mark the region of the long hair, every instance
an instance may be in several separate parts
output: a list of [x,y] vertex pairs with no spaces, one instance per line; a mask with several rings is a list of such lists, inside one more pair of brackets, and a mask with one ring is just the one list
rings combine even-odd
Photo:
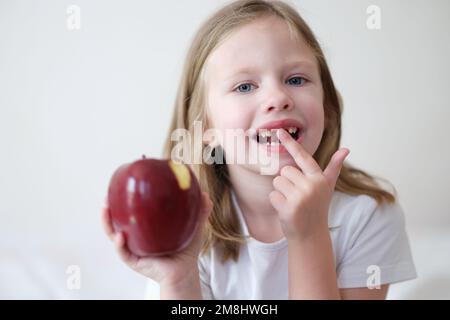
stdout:
[[[186,129],[193,137],[194,133],[194,121],[199,120],[208,125],[208,118],[206,112],[206,85],[204,77],[205,63],[209,55],[228,35],[241,26],[262,17],[276,16],[284,20],[287,24],[291,33],[295,35],[301,35],[317,59],[324,93],[324,103],[325,125],[323,134],[319,147],[313,156],[323,171],[333,155],[339,149],[341,134],[341,117],[343,105],[342,100],[335,86],[322,50],[312,31],[299,14],[291,5],[281,1],[247,0],[238,0],[228,4],[209,17],[200,27],[193,39],[184,64],[181,80],[177,93],[173,115],[163,153],[165,158],[170,158],[175,144],[170,135],[177,129]],[[245,241],[240,229],[239,221],[231,200],[231,187],[226,164],[204,164],[201,160],[198,165],[193,161],[191,167],[198,179],[202,190],[208,192],[213,203],[213,210],[206,225],[202,250],[202,254],[206,253],[209,248],[214,246],[221,251],[223,262],[230,258],[238,260],[240,244]],[[383,189],[378,182],[375,177],[344,162],[335,189],[351,195],[359,195],[364,194],[374,198],[379,205],[384,201],[391,203],[395,202],[395,187],[393,194]],[[211,155],[218,151],[213,148]]]

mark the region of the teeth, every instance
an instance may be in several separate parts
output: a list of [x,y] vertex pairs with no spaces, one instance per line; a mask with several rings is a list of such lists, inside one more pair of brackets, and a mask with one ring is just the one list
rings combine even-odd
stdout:
[[259,136],[262,138],[266,138],[270,136],[271,136],[270,131],[266,130],[263,130],[259,132]]
[[297,132],[297,128],[295,127],[291,127],[287,128],[289,133],[292,134],[296,133]]
[[[262,139],[266,139],[269,137],[271,137],[271,131],[267,129],[263,129],[258,132],[258,136]],[[296,127],[288,127],[284,129],[290,134],[295,134],[298,130],[298,128]],[[267,139],[267,143],[270,144],[270,143]]]

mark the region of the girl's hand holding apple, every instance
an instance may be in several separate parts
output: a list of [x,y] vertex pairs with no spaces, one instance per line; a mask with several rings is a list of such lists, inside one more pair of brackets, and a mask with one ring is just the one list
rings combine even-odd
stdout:
[[108,236],[114,243],[121,259],[132,269],[158,282],[161,287],[161,298],[201,299],[198,268],[197,263],[202,241],[202,232],[203,226],[212,210],[212,203],[207,193],[201,192],[195,177],[187,166],[166,160],[143,159],[133,163],[121,166],[114,174],[111,180],[107,199],[102,214],[102,220],[105,231]]

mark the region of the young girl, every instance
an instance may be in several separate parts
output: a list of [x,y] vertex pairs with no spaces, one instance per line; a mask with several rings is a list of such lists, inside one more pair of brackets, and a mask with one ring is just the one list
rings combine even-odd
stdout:
[[[382,189],[374,177],[343,162],[350,150],[340,148],[342,102],[335,87],[323,53],[311,30],[294,9],[286,3],[276,1],[240,0],[229,4],[210,17],[196,34],[187,57],[164,155],[169,158],[176,143],[169,138],[174,129],[184,128],[193,133],[194,121],[201,120],[205,130],[212,127],[222,133],[228,129],[257,129],[257,135],[248,135],[248,144],[266,149],[280,161],[276,171],[273,175],[261,174],[260,165],[247,163],[231,163],[228,156],[234,151],[228,142],[206,140],[212,148],[211,157],[222,152],[225,156],[225,163],[191,164],[203,190],[202,218],[193,241],[181,252],[170,256],[139,258],[128,251],[123,234],[113,234],[107,207],[103,215],[106,231],[116,245],[121,258],[133,269],[151,279],[148,290],[150,299],[384,299],[390,283],[416,278],[416,274],[405,229],[404,214],[393,194]],[[263,129],[275,129],[280,142],[261,143]],[[255,149],[248,147],[246,153],[254,153]]]

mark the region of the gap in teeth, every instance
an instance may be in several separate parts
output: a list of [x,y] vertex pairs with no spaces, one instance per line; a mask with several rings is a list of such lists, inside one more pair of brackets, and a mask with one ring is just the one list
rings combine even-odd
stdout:
[[[263,129],[258,132],[258,139],[262,139],[266,140],[266,144],[278,144],[278,142],[277,141],[271,142],[271,141],[269,142],[268,138],[271,137],[271,130]],[[297,133],[298,130],[299,132],[299,128],[295,127],[282,128],[285,130],[290,134],[293,135]],[[272,129],[272,130],[276,130],[277,129]],[[260,142],[262,142],[261,140]]]
[[[260,137],[265,138],[271,136],[271,132],[272,131],[264,129],[266,130],[260,130],[258,134]],[[286,128],[283,128],[291,134],[295,134],[298,130],[298,128],[296,127],[290,127]]]

